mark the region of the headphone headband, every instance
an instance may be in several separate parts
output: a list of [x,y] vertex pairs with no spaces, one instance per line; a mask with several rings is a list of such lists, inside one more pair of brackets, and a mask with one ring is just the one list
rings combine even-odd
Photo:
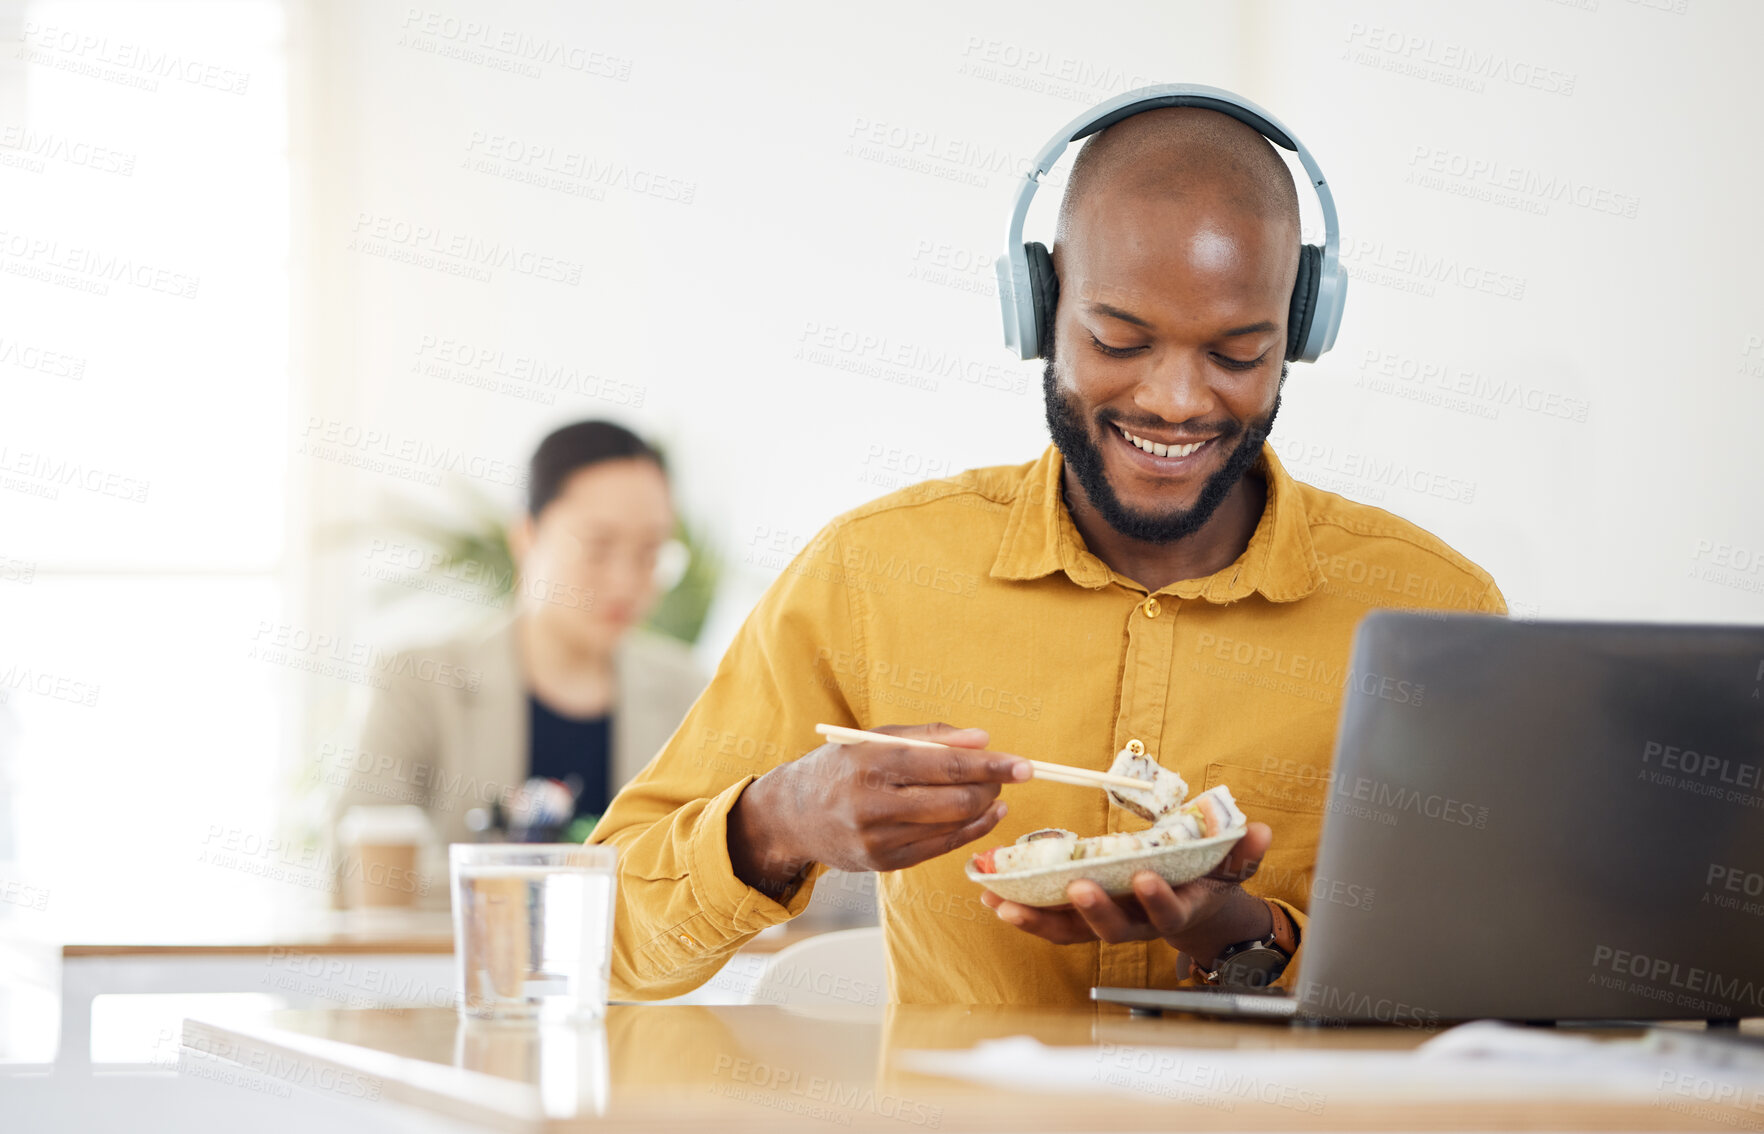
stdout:
[[1041,182],[1071,142],[1083,139],[1135,114],[1166,107],[1187,106],[1216,110],[1252,127],[1271,142],[1296,154],[1320,203],[1326,227],[1312,318],[1296,358],[1313,362],[1334,345],[1345,301],[1346,277],[1339,262],[1339,226],[1331,190],[1314,158],[1300,140],[1273,116],[1249,100],[1222,89],[1198,84],[1159,84],[1128,91],[1102,103],[1072,120],[1037,153],[1034,166],[1017,186],[1007,232],[1006,251],[996,263],[1007,348],[1015,349],[1024,360],[1039,357],[1041,334],[1036,318],[1029,264],[1022,233],[1029,206]]

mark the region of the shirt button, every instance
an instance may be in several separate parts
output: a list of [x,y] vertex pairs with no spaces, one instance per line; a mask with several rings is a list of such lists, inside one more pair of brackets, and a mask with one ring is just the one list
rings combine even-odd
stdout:
[[1160,604],[1156,596],[1146,598],[1142,608],[1146,616],[1154,619],[1159,616],[1161,609]]
[[694,945],[695,943],[689,935],[681,934],[679,937],[680,942],[688,946]]

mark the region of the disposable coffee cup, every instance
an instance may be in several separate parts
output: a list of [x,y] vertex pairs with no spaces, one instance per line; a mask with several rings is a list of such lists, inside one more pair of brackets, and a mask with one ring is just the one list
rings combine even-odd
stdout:
[[345,904],[354,908],[407,908],[413,906],[426,888],[419,866],[422,849],[433,833],[424,812],[414,805],[365,805],[350,808],[339,825],[339,840],[345,856],[342,882]]

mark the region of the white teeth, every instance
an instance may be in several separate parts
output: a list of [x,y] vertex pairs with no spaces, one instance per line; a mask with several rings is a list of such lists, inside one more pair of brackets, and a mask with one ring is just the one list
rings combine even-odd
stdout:
[[1184,457],[1194,452],[1204,445],[1205,441],[1182,445],[1166,445],[1138,437],[1124,429],[1119,429],[1124,437],[1137,447],[1160,457]]

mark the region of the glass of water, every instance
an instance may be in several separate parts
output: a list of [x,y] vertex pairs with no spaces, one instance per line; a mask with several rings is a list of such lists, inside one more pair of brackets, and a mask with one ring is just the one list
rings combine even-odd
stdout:
[[616,878],[616,849],[598,844],[451,844],[452,910],[460,1012],[473,1016],[500,1019],[582,1020],[604,1016],[607,1001]]

